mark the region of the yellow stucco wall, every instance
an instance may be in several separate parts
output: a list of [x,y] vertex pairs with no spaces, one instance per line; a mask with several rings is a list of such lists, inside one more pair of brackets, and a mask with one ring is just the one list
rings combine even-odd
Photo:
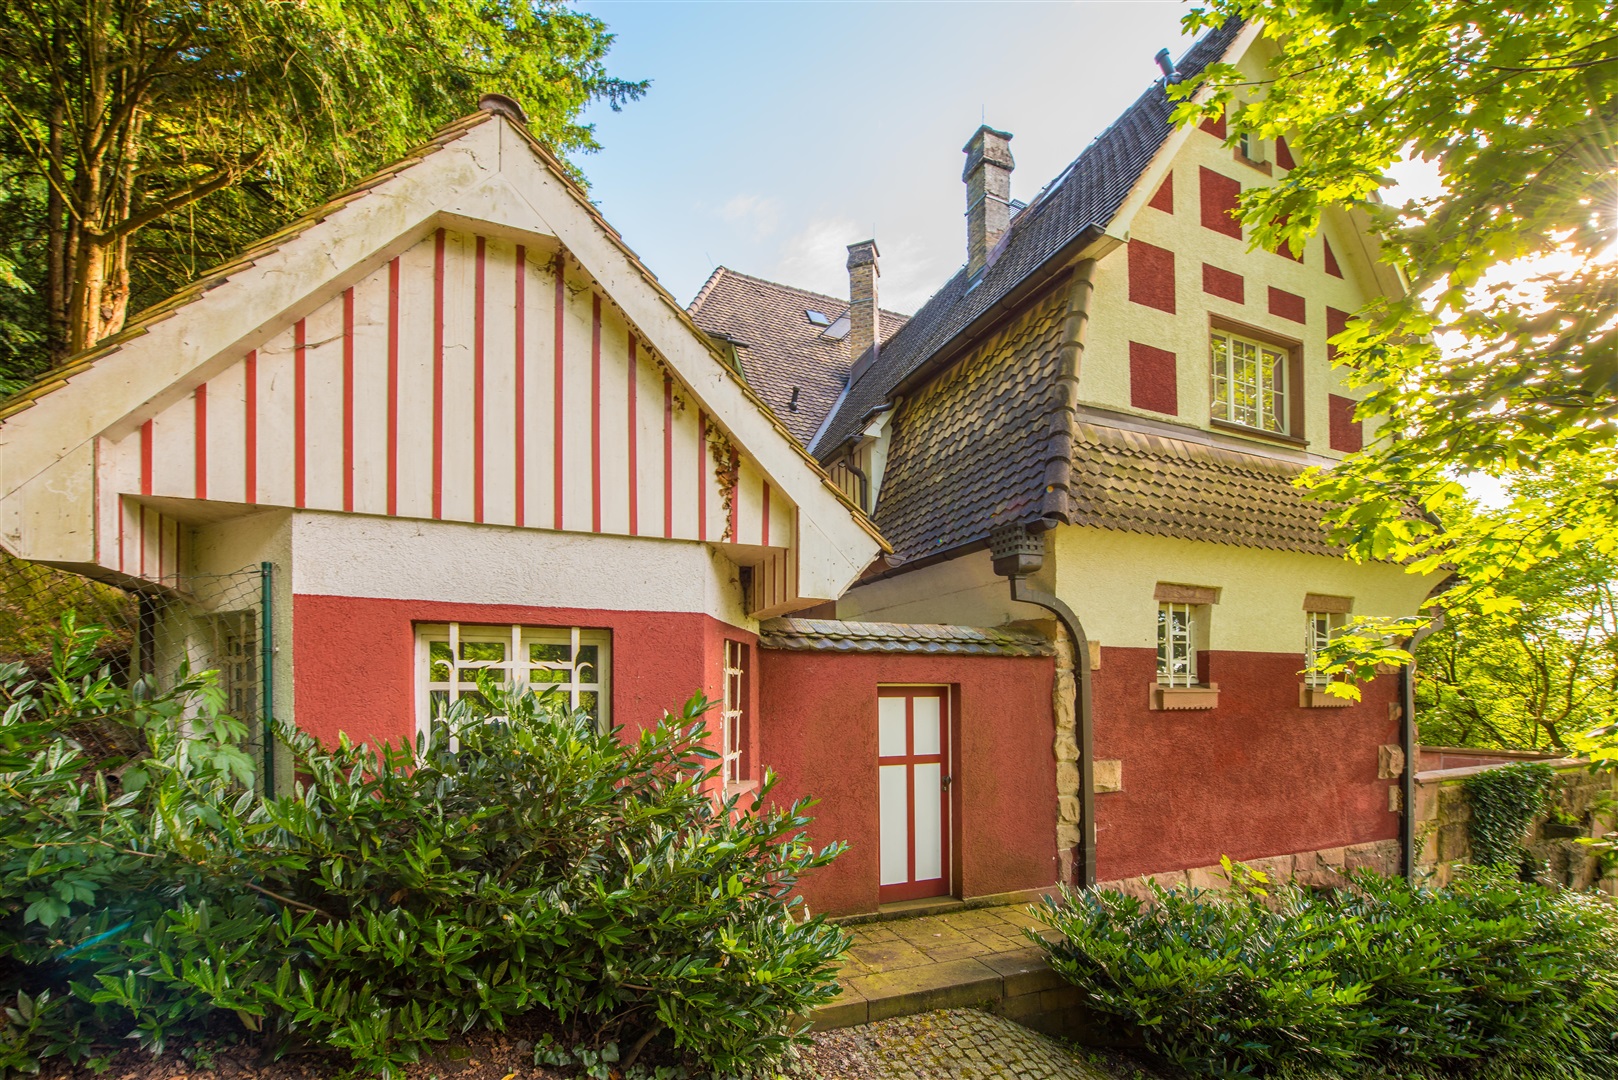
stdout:
[[[1327,213],[1321,232],[1306,241],[1302,265],[1274,252],[1248,249],[1248,243],[1201,225],[1200,170],[1205,167],[1240,182],[1243,189],[1272,185],[1287,174],[1276,165],[1271,176],[1241,160],[1212,133],[1190,130],[1170,162],[1175,204],[1172,215],[1143,204],[1128,225],[1128,238],[1174,251],[1177,304],[1173,314],[1129,301],[1127,244],[1102,259],[1097,268],[1089,339],[1081,371],[1080,402],[1111,410],[1208,427],[1210,418],[1209,315],[1214,313],[1303,344],[1304,436],[1310,453],[1332,458],[1343,456],[1329,448],[1327,395],[1364,396],[1346,388],[1328,361],[1326,307],[1353,313],[1379,292],[1370,259],[1374,249],[1344,213]],[[1132,407],[1129,381],[1129,341],[1171,351],[1177,357],[1177,418]],[[1203,266],[1205,262],[1245,277],[1245,302],[1240,304],[1203,292]],[[1269,313],[1268,291],[1271,286],[1305,297],[1307,323],[1301,324]],[[1263,42],[1247,52],[1238,66],[1255,75],[1261,71]],[[1344,277],[1326,273],[1323,240],[1329,240]],[[1373,425],[1367,423],[1364,436],[1370,440]],[[1273,145],[1264,153],[1273,160]]]
[[1303,652],[1305,597],[1309,593],[1352,597],[1355,615],[1400,616],[1412,614],[1439,578],[1409,574],[1400,566],[1381,563],[1358,564],[1333,557],[1290,553],[1078,527],[1066,526],[1055,529],[1048,550],[1054,554],[1055,592],[1079,614],[1089,638],[1109,647],[1154,648],[1156,644],[1156,585],[1161,582],[1218,588],[1221,596],[1210,612],[1207,647],[1217,651]]

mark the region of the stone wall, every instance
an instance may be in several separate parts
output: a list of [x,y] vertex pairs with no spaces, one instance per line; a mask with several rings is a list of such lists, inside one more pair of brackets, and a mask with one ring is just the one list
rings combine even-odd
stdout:
[[[1242,863],[1250,869],[1262,872],[1273,881],[1292,879],[1309,885],[1330,885],[1340,882],[1345,871],[1368,867],[1384,874],[1398,874],[1400,867],[1400,846],[1398,840],[1380,840],[1349,846],[1247,860]],[[1101,883],[1101,887],[1145,898],[1150,895],[1150,885],[1154,883],[1164,889],[1224,889],[1230,884],[1221,865],[1208,866]]]
[[[1421,772],[1416,775],[1416,812],[1417,874],[1438,885],[1449,882],[1454,865],[1471,861],[1470,821],[1472,812],[1463,783],[1468,776],[1503,766],[1492,764]],[[1609,893],[1618,893],[1618,877],[1611,873],[1603,876],[1598,854],[1572,837],[1548,813],[1532,822],[1526,845],[1530,857],[1542,868],[1541,880],[1580,890],[1598,887]],[[1613,803],[1618,800],[1618,773],[1592,773],[1586,764],[1565,759],[1550,762],[1557,770],[1554,806],[1577,821],[1577,836],[1597,837],[1615,829]]]

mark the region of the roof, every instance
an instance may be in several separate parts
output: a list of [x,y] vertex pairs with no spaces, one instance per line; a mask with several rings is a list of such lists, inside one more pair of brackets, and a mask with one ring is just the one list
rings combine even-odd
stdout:
[[1343,552],[1329,542],[1323,517],[1332,508],[1293,485],[1304,468],[1301,464],[1194,440],[1082,421],[1077,423],[1068,496],[1072,524],[1246,547],[1338,556]]
[[911,624],[784,618],[761,621],[758,640],[763,649],[860,653],[894,653],[940,655],[1014,656],[1054,656],[1054,648],[1049,640],[1033,631],[932,624]]
[[[363,201],[370,195],[402,181],[413,168],[490,122],[499,113],[481,109],[439,128],[426,143],[221,266],[131,320],[121,332],[72,357],[11,398],[0,403],[0,422],[13,418],[171,318],[184,312],[192,319],[207,322],[208,310],[193,307],[232,281],[252,281],[249,271],[263,274],[263,267],[298,249],[305,235],[340,214],[372,207]],[[858,529],[885,550],[887,545],[862,509],[832,482],[812,456],[728,364],[713,343],[608,222],[563,165],[524,125],[503,116],[504,125],[531,149],[549,175],[605,241],[603,248],[614,259],[622,259],[631,275],[650,290],[646,311],[655,311],[657,319],[671,318],[690,332],[690,339],[715,360],[716,385],[706,386],[708,393],[728,397],[733,386],[763,421],[781,435],[793,467],[806,466],[824,492],[850,516]],[[372,210],[378,218],[389,210]],[[722,423],[726,418],[710,410]]]
[[908,561],[979,539],[997,524],[1039,516],[1048,446],[1041,435],[1051,405],[1046,390],[1056,376],[1068,290],[1057,288],[1033,305],[983,347],[970,361],[951,366],[904,402],[893,422],[893,434],[875,515],[879,528],[895,548],[895,559]]
[[[1160,80],[1147,89],[1131,106],[1023,210],[1016,215],[986,270],[974,285],[964,267],[909,320],[846,391],[825,430],[812,449],[824,462],[863,427],[867,417],[887,401],[894,388],[1037,270],[1087,232],[1106,227],[1173,130],[1170,117],[1173,107]],[[1242,21],[1233,19],[1199,39],[1178,62],[1176,68],[1188,78],[1221,59],[1240,33]]]
[[[833,324],[848,312],[849,301],[747,275],[722,266],[717,268],[689,306],[690,315],[703,331],[726,339],[734,346],[748,384],[798,440],[806,445],[821,425],[842,390],[851,366],[847,338],[826,338],[826,326],[811,323],[805,312],[812,310],[824,314]],[[884,340],[905,324],[909,316],[883,309],[881,324]]]

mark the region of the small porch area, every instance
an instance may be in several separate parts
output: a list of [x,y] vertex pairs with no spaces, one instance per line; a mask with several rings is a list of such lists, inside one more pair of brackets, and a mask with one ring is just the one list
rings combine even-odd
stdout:
[[988,905],[900,905],[897,910],[846,921],[854,940],[839,976],[840,996],[814,1014],[816,1030],[841,1028],[940,1009],[977,1006],[1046,1033],[1075,1038],[1093,1029],[1093,1020],[1082,1007],[1078,990],[1066,984],[1050,969],[1024,931],[1052,935],[1028,911],[1037,895],[1025,894],[1016,901]]

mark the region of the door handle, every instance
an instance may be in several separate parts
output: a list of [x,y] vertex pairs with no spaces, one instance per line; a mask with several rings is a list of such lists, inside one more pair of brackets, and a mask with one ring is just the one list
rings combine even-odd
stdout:
[[949,789],[952,783],[953,777],[947,774],[942,776],[941,781],[941,785],[942,789],[947,790]]

